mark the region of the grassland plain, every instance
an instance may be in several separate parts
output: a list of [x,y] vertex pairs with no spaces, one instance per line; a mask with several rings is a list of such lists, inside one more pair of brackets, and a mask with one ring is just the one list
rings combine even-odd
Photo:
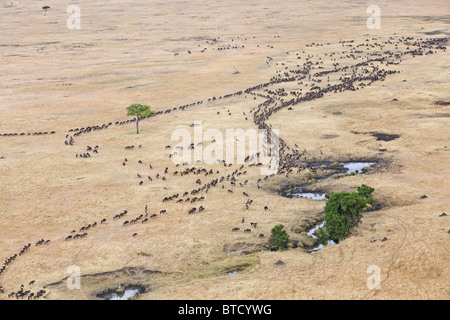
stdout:
[[[14,1],[0,7],[2,38],[0,48],[0,133],[19,133],[15,136],[0,136],[0,258],[9,258],[30,242],[31,247],[9,264],[0,276],[1,300],[20,290],[21,283],[30,293],[45,290],[46,299],[96,299],[99,292],[123,284],[140,284],[147,289],[138,299],[449,299],[449,219],[441,213],[448,211],[449,187],[449,106],[436,101],[449,102],[449,56],[445,49],[417,57],[407,53],[390,64],[375,62],[373,68],[401,71],[355,90],[324,94],[322,98],[302,102],[274,113],[264,123],[278,130],[286,145],[304,150],[307,161],[376,160],[376,165],[365,174],[324,181],[314,187],[330,192],[355,190],[361,184],[372,186],[383,209],[366,213],[361,224],[346,241],[311,254],[300,248],[274,252],[264,249],[272,226],[284,224],[292,239],[302,240],[303,235],[292,232],[306,220],[321,219],[324,202],[283,197],[276,191],[279,186],[301,183],[309,169],[282,173],[263,181],[258,168],[245,166],[246,173],[232,186],[228,180],[209,190],[199,202],[160,201],[165,197],[193,190],[213,179],[233,173],[240,165],[188,165],[213,171],[212,175],[173,175],[182,170],[169,160],[172,131],[182,128],[192,130],[193,121],[202,121],[204,129],[257,128],[252,113],[266,98],[264,89],[217,99],[266,82],[309,61],[333,71],[333,63],[354,66],[349,50],[382,55],[387,49],[374,45],[391,41],[389,51],[408,52],[404,39],[448,38],[450,13],[448,1],[377,1],[381,11],[381,29],[367,29],[367,1],[283,1],[115,1],[101,2],[77,1],[81,11],[81,30],[69,30],[66,25],[68,2],[46,1],[50,8],[44,15],[42,2]],[[155,111],[175,110],[140,122],[141,133],[136,136],[134,123],[116,124],[127,120],[125,107],[133,103],[150,104]],[[307,77],[301,81],[274,84],[267,89],[308,93],[313,85],[326,86],[326,76],[321,84]],[[68,266],[80,267],[82,288],[70,290],[66,284]],[[379,266],[381,282],[378,291],[367,288],[368,267]],[[110,124],[107,128],[75,136],[73,146],[64,144],[76,129]],[[122,223],[144,214],[145,205],[156,218],[126,226]],[[65,241],[67,236],[96,221],[86,237]],[[379,141],[372,132],[400,135],[392,141]],[[75,156],[97,145],[98,152],[85,159]],[[190,215],[188,209],[202,205],[206,210]],[[338,84],[342,80],[332,74],[329,84]],[[245,191],[253,201],[247,210]],[[126,209],[126,218],[112,219]],[[50,240],[49,244],[35,245],[40,239]],[[274,265],[280,259],[285,265]]]

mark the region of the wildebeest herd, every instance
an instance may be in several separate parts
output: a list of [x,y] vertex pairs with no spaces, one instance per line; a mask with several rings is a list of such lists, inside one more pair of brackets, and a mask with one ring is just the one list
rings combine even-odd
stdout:
[[[167,115],[175,111],[185,111],[193,107],[202,105],[204,101],[211,103],[215,101],[235,97],[260,99],[264,100],[242,115],[246,117],[252,114],[254,123],[257,128],[267,130],[269,138],[273,128],[266,122],[272,115],[282,110],[290,110],[299,104],[321,98],[327,94],[336,94],[346,91],[357,91],[366,88],[376,81],[384,81],[387,76],[399,72],[390,68],[400,63],[406,58],[427,55],[446,50],[447,38],[437,38],[391,37],[383,41],[373,38],[356,45],[355,40],[339,41],[343,49],[327,53],[323,56],[300,52],[288,54],[290,61],[294,55],[296,61],[289,66],[287,62],[277,63],[275,67],[281,67],[269,81],[231,94],[206,99],[156,112],[156,116]],[[213,214],[211,210],[206,210],[208,190],[223,190],[224,196],[234,194],[235,188],[243,188],[240,193],[243,197],[243,212],[255,205],[246,186],[253,182],[259,188],[261,180],[253,181],[246,179],[251,160],[259,155],[249,155],[246,159],[246,164],[236,168],[222,161],[224,171],[208,169],[201,166],[178,165],[172,170],[167,166],[152,175],[133,172],[132,175],[139,179],[139,184],[144,187],[158,179],[165,181],[169,179],[186,179],[190,176],[195,176],[192,182],[192,188],[183,192],[164,196],[160,203],[173,202],[181,206],[185,203],[193,204],[199,202],[203,204],[187,209],[186,214]],[[308,163],[307,159],[308,153],[306,149],[300,150],[298,146],[289,146],[282,138],[278,136],[279,158],[279,167],[278,174],[284,174],[303,169]],[[130,233],[133,238],[138,237],[138,232],[130,226],[139,223],[147,223],[161,215],[168,213],[167,208],[160,207],[149,211],[146,204],[144,213],[139,213],[132,219],[122,220],[129,212],[125,210],[113,216],[110,223],[120,220],[125,230],[133,229]],[[121,126],[134,123],[137,119],[111,122],[100,125],[79,127],[68,130],[64,143],[68,146],[76,145],[75,138],[96,131],[105,130],[112,126]],[[101,227],[95,222],[73,230],[69,234],[56,240],[66,241],[88,237],[88,231],[99,230],[109,224],[107,218],[102,218],[100,222]],[[19,290],[9,293],[8,297],[32,299],[42,297],[47,293],[44,289],[33,292],[21,285]],[[18,253],[5,259],[0,271],[0,280],[4,277],[8,267],[31,248],[31,243],[27,243]],[[44,135],[54,135],[56,131],[30,133],[2,133],[0,137]],[[92,147],[88,146],[84,152],[75,154],[77,158],[90,158],[91,154],[98,153],[99,146]],[[55,240],[46,240],[42,238],[35,243],[35,247],[45,247],[53,244]],[[249,227],[242,227],[244,233],[248,233],[257,228],[258,222],[252,221]],[[152,165],[139,159],[138,163],[146,170],[155,170]],[[121,165],[126,168],[129,158],[133,155],[129,153]],[[261,212],[270,211],[268,205],[260,204]],[[125,146],[126,152],[133,152],[135,146]],[[241,226],[231,228],[232,232],[241,231]],[[5,288],[0,285],[0,294],[5,294]],[[270,65],[275,64],[271,57],[266,63]],[[312,42],[308,47],[323,46]],[[289,84],[289,91],[281,86]],[[265,234],[259,233],[259,237],[263,238]],[[147,179],[140,180],[145,174]],[[28,284],[34,285],[34,280]]]

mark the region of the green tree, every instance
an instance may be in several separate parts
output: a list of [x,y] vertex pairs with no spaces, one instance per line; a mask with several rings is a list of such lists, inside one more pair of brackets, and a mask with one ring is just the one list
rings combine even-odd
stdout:
[[154,116],[155,112],[151,110],[149,106],[145,105],[137,104],[133,104],[127,107],[127,115],[129,116],[133,115],[136,116],[136,124],[137,134],[139,134],[139,119],[142,117]]
[[325,228],[322,228],[317,231],[317,236],[318,242],[325,245],[329,239],[337,242],[347,237],[350,233],[351,229],[359,225],[363,216],[361,213],[366,207],[368,202],[372,202],[374,200],[371,194],[375,189],[363,184],[357,188],[358,192],[354,192],[350,193],[346,192],[340,192],[331,195],[326,204],[324,209],[325,213]]
[[42,8],[44,11],[44,15],[46,15],[47,10],[50,9],[50,6],[43,6]]
[[324,209],[325,211],[326,231],[330,239],[336,242],[343,239],[349,235],[351,229],[355,227],[360,223],[363,216],[361,213],[367,204],[365,198],[357,193],[340,192],[332,195],[327,202]]
[[269,240],[270,244],[277,247],[280,249],[284,249],[287,248],[287,245],[289,241],[289,236],[285,230],[284,229],[284,225],[280,224],[279,224],[272,228],[271,232],[271,236]]
[[357,189],[359,195],[363,196],[368,203],[372,203],[374,200],[371,194],[375,189],[364,184],[360,186]]

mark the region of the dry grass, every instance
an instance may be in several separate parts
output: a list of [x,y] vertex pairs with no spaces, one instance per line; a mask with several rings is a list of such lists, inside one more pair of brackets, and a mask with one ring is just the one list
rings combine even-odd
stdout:
[[[51,8],[44,17],[40,4],[15,3],[12,7],[0,7],[0,16],[8,37],[1,45],[0,132],[57,131],[49,136],[0,137],[0,195],[0,257],[9,257],[30,242],[33,247],[9,266],[0,281],[6,292],[0,298],[35,279],[33,291],[68,277],[67,266],[78,265],[83,276],[130,267],[160,271],[164,274],[82,279],[82,290],[68,290],[64,285],[48,288],[48,299],[93,299],[97,293],[122,283],[143,283],[151,289],[139,299],[448,299],[449,225],[446,217],[437,217],[448,208],[449,189],[448,146],[448,119],[431,115],[450,112],[449,106],[433,104],[437,101],[448,101],[448,52],[406,59],[394,69],[402,71],[359,92],[346,92],[298,105],[274,114],[268,121],[288,144],[307,148],[309,159],[337,160],[375,158],[389,165],[377,167],[368,174],[328,180],[319,188],[329,191],[351,190],[364,183],[375,188],[375,197],[386,204],[382,211],[367,212],[360,227],[344,242],[309,255],[301,248],[281,252],[259,251],[246,256],[231,256],[223,251],[225,245],[241,242],[252,244],[265,243],[272,227],[282,222],[292,237],[300,237],[290,231],[305,219],[317,219],[325,204],[307,199],[287,199],[277,194],[277,187],[305,180],[304,173],[269,178],[258,190],[259,168],[248,168],[248,186],[234,187],[231,195],[219,186],[205,193],[204,212],[191,215],[186,213],[194,204],[161,203],[163,197],[197,188],[195,180],[210,181],[239,167],[208,166],[221,174],[204,177],[189,175],[182,177],[171,174],[178,169],[169,159],[172,132],[179,128],[190,129],[193,121],[203,121],[203,132],[212,127],[223,132],[228,128],[255,128],[251,117],[242,116],[263,100],[244,96],[206,103],[207,98],[232,93],[266,81],[281,67],[274,64],[290,61],[289,51],[319,54],[340,49],[339,38],[362,42],[369,37],[412,36],[426,37],[425,32],[448,29],[448,5],[446,1],[380,2],[383,14],[382,30],[368,30],[365,24],[366,2],[346,1],[337,7],[329,2],[269,1],[202,1],[159,3],[137,0],[131,5],[123,0],[98,3],[81,1],[82,30],[67,30],[65,6],[47,2]],[[140,122],[141,134],[136,135],[133,123],[79,136],[72,148],[63,143],[69,129],[125,120],[125,107],[132,103],[148,103],[157,111],[198,101],[204,100],[203,104]],[[111,218],[126,209],[130,220],[142,213],[146,204],[152,213],[168,210],[146,224],[139,223],[126,227]],[[90,230],[86,239],[63,241],[72,230],[105,218],[109,221]],[[381,290],[371,291],[366,286],[368,266],[381,267]],[[402,135],[397,139],[384,143],[369,135],[351,133],[374,131]],[[88,146],[99,145],[99,153],[86,160],[74,157]],[[219,51],[219,45],[245,45],[243,49]],[[244,190],[255,202],[245,211]],[[332,47],[305,47],[310,43],[333,43]],[[168,167],[167,182],[154,177]],[[52,240],[47,246],[33,246],[41,238]],[[228,277],[225,272],[242,268],[246,271]],[[259,223],[255,231],[243,232],[254,221]],[[143,175],[144,185],[139,187],[137,173]],[[267,55],[274,58],[272,65],[266,65]],[[280,259],[287,263],[281,267],[273,264]],[[125,151],[127,145],[143,146]],[[371,238],[388,239],[371,243]]]

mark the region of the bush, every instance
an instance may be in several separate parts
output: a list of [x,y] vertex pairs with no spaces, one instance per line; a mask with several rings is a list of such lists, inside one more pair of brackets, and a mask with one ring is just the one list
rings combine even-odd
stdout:
[[371,194],[374,190],[375,189],[368,186],[363,184],[364,185],[359,186],[357,189],[359,195],[363,196],[368,203],[372,203],[374,200]]
[[307,173],[306,176],[307,180],[313,182],[315,182],[315,178],[313,174],[311,173]]
[[271,236],[269,240],[269,241],[271,245],[280,248],[278,249],[283,249],[287,248],[287,245],[289,241],[289,236],[285,230],[284,231],[284,227],[281,223],[272,228],[271,232]]
[[374,189],[365,185],[358,187],[358,192],[354,192],[350,193],[346,192],[340,192],[331,195],[324,208],[326,225],[325,229],[319,229],[317,233],[318,242],[325,245],[329,239],[337,242],[347,237],[350,233],[351,229],[359,225],[363,216],[361,213],[367,205],[367,202],[373,201],[371,194],[374,190]]

